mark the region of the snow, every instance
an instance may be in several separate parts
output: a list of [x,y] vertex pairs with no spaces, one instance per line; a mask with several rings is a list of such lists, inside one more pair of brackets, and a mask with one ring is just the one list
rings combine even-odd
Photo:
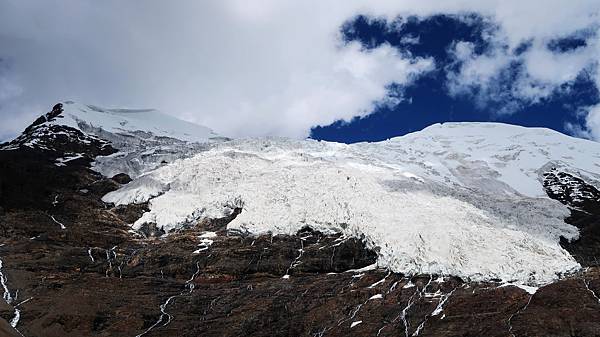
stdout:
[[383,295],[381,294],[377,294],[372,296],[368,299],[370,300],[379,299],[383,299]]
[[55,165],[58,166],[66,166],[66,163],[78,159],[83,158],[83,155],[79,154],[75,154],[75,155],[63,157],[64,158],[57,158],[55,161]]
[[362,321],[355,321],[351,323],[350,328],[352,328],[362,323]]
[[209,138],[218,136],[210,129],[202,126],[181,120],[153,109],[106,109],[91,105],[87,105],[71,102],[63,102],[63,108],[64,112],[55,120],[49,123],[53,124],[69,126],[87,133],[92,129],[99,128],[107,132],[115,134],[132,134],[144,132],[150,133],[155,137],[168,137],[190,142],[206,142]]
[[66,225],[65,227],[64,224],[56,220],[56,218],[52,215],[50,215],[51,220],[55,223],[59,225],[62,230],[65,230],[66,229]]
[[586,278],[582,278],[582,280],[586,288],[592,295],[596,301],[600,304],[600,297],[596,294],[594,290],[591,289],[589,285],[590,281],[585,279]]
[[127,184],[128,189],[121,189],[119,194],[112,194],[109,201],[118,204],[140,203],[162,194],[169,189],[169,185],[146,176],[143,176]]
[[4,299],[6,303],[10,304],[14,301],[12,295],[9,290],[7,284],[7,279],[5,275],[4,275],[2,271],[3,263],[1,259],[0,262],[0,285],[2,286],[3,290],[3,299]]
[[176,159],[189,157],[210,147],[210,143],[224,139],[208,128],[181,120],[156,110],[150,109],[108,109],[66,101],[63,105],[64,112],[51,123],[69,126],[109,141],[119,152],[109,156],[97,157],[93,165],[94,169],[106,176],[112,176],[118,173],[126,173],[132,177],[136,177],[144,173]]
[[571,200],[570,204],[573,206],[573,204],[582,203],[586,200],[592,200],[596,198],[592,189],[591,189],[579,178],[572,175],[561,172],[555,169],[553,169],[544,174],[544,186],[561,199],[566,199],[568,196]]
[[348,272],[356,273],[357,274],[352,277],[358,277],[364,275],[363,272],[369,271],[377,269],[377,265],[376,263],[357,269],[352,269],[345,271]]
[[[97,157],[91,166],[97,171],[109,177],[119,173],[126,173],[132,177],[136,177],[162,165],[180,158],[186,158],[210,148],[212,143],[228,140],[206,127],[187,122],[153,109],[110,109],[67,101],[62,103],[63,111],[57,116],[49,113],[43,116],[46,122],[38,124],[9,143],[0,146],[0,150],[13,150],[24,147],[52,150],[55,139],[67,137],[74,143],[89,144],[96,141],[101,144],[110,145],[120,151],[112,155]],[[84,154],[70,153],[68,157],[56,159],[56,166],[65,166],[67,162],[82,157]]]
[[[188,157],[210,148],[211,143],[222,141],[226,139],[218,135],[208,128],[181,120],[153,109],[109,109],[67,101],[63,103],[63,113],[37,126],[32,135],[27,136],[16,144],[3,147],[0,150],[8,150],[18,148],[18,144],[24,146],[46,148],[45,139],[55,139],[60,133],[83,143],[90,143],[92,139],[103,139],[120,152],[111,155],[97,157],[91,166],[97,171],[109,177],[119,173],[126,173],[132,177],[136,177],[142,174],[174,160]],[[87,136],[82,138],[75,132],[62,132],[50,129],[56,125],[71,127],[82,132]],[[63,166],[70,160],[80,158],[81,154],[75,153],[71,156],[57,159],[56,166]]]
[[[13,307],[13,313],[14,315],[10,322],[11,326],[16,329],[16,325],[17,326],[21,316],[20,308],[19,310],[18,305],[20,304],[14,305],[12,303],[17,300],[18,294],[18,289],[17,291],[14,297],[13,297],[8,288],[7,283],[7,278],[4,274],[2,270],[3,266],[3,262],[0,258],[0,284],[3,289],[3,299],[8,305]],[[22,302],[23,303],[26,301]]]
[[[438,304],[434,310],[431,314],[431,316],[436,316],[442,313],[443,311],[443,307],[446,302],[454,292],[457,289],[453,289],[450,293],[443,295],[442,296],[439,301]],[[441,319],[442,319],[445,317],[443,316]]]
[[389,272],[385,277],[378,281],[374,283],[367,287],[370,289],[378,286],[384,283],[387,278],[390,274]]
[[412,281],[409,281],[409,282],[405,284],[402,288],[405,289],[411,288],[415,286],[414,282],[413,284]]
[[94,263],[95,261],[95,260],[92,254],[92,249],[90,248],[88,248],[87,252],[89,257],[90,257],[91,262]]
[[145,222],[155,223],[168,231],[203,218],[219,218],[230,214],[236,204],[243,204],[243,211],[228,225],[229,229],[247,230],[254,234],[293,234],[306,225],[327,233],[341,233],[348,237],[364,237],[369,247],[380,247],[378,266],[410,275],[420,274],[455,275],[477,281],[495,279],[534,285],[550,282],[562,274],[577,270],[580,266],[559,244],[559,238],[576,239],[579,231],[562,220],[570,213],[566,207],[546,196],[542,187],[542,173],[554,167],[576,174],[596,185],[600,179],[600,144],[570,137],[545,129],[527,128],[495,123],[448,123],[434,125],[419,132],[377,143],[341,144],[308,140],[300,141],[285,139],[245,139],[220,142],[189,158],[180,159],[143,174],[133,182],[103,197],[103,201],[121,204],[149,201],[149,210],[132,226],[137,229]]
[[209,238],[214,238],[218,235],[214,232],[207,231],[198,236],[200,240],[198,246],[199,248],[192,253],[193,254],[199,254],[200,252],[208,250],[210,246],[215,242]]
[[515,283],[507,283],[502,285],[499,287],[503,287],[512,286],[517,287],[525,291],[531,295],[535,294],[539,288],[539,287],[528,286],[526,285]]

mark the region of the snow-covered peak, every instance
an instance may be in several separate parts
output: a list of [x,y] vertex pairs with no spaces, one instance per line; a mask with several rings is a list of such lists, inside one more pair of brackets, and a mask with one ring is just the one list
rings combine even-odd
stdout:
[[47,123],[63,125],[79,129],[84,132],[101,129],[107,132],[115,134],[151,134],[155,137],[167,137],[189,142],[205,142],[212,138],[220,137],[209,128],[181,120],[169,115],[153,109],[107,109],[68,101],[63,103],[63,113]]
[[565,206],[547,197],[542,187],[544,171],[559,168],[596,184],[600,179],[600,144],[570,137],[546,129],[531,129],[496,123],[448,123],[434,125],[418,132],[377,143],[342,144],[310,140],[300,141],[285,139],[241,139],[220,143],[187,159],[178,160],[146,174],[119,190],[105,196],[103,200],[120,204],[149,201],[149,210],[133,227],[149,222],[170,230],[206,217],[220,217],[230,214],[234,208],[243,206],[243,211],[229,224],[229,228],[254,233],[293,233],[307,225],[325,232],[331,231],[364,238],[373,246],[379,247],[379,265],[398,272],[409,273],[451,274],[476,280],[500,279],[535,284],[551,281],[561,274],[575,270],[580,266],[559,244],[560,237],[576,239],[579,230],[563,221],[569,212]]
[[[568,136],[553,130],[542,128],[532,128],[500,123],[470,123],[454,123],[434,124],[421,131],[394,138],[380,145],[387,150],[385,156],[391,152],[402,153],[419,166],[429,163],[435,164],[431,169],[445,178],[450,178],[463,185],[477,185],[494,193],[503,193],[508,188],[530,197],[546,197],[541,182],[540,170],[546,170],[551,166],[572,172],[596,182],[600,182],[600,143]],[[483,181],[489,178],[495,179],[498,183],[490,185],[491,181]]]
[[55,105],[51,111],[39,117],[18,137],[8,143],[0,145],[0,150],[15,150],[23,147],[52,152],[54,156],[63,156],[57,159],[57,165],[63,165],[71,159],[85,157],[89,160],[93,160],[92,165],[94,169],[107,176],[111,176],[120,173],[126,173],[134,177],[179,158],[185,158],[208,148],[214,144],[228,139],[219,136],[208,128],[184,121],[152,109],[107,109],[68,101]]

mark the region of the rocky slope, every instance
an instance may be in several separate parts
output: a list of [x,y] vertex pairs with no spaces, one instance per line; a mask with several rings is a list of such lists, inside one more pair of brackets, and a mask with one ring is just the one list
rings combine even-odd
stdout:
[[[592,183],[559,167],[548,167],[543,174],[543,189],[549,197],[566,206],[571,215],[564,220],[579,230],[578,239],[562,239],[559,244],[583,267],[539,287],[514,284],[492,279],[477,281],[450,275],[393,272],[377,266],[382,250],[369,237],[302,225],[285,234],[270,232],[254,233],[239,226],[230,226],[250,211],[242,204],[230,203],[228,212],[196,218],[164,235],[165,229],[153,222],[142,223],[135,232],[130,226],[151,209],[149,203],[115,205],[101,200],[106,194],[135,183],[122,174],[109,177],[91,169],[102,155],[114,158],[122,151],[116,142],[79,127],[46,122],[65,113],[63,106],[57,105],[50,113],[32,125],[16,140],[2,146],[0,153],[0,275],[4,301],[0,301],[0,334],[10,336],[395,336],[600,336],[600,192]],[[164,139],[166,143],[187,147],[180,140]],[[153,168],[164,164],[153,159],[146,161]],[[201,147],[190,152],[204,151],[214,145],[192,145]],[[111,133],[120,137],[128,135],[121,130]],[[138,148],[127,153],[141,153]]]

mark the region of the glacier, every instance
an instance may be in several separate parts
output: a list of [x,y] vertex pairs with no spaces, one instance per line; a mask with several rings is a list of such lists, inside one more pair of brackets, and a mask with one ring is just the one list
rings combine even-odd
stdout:
[[[54,124],[68,126],[84,132],[92,132],[100,129],[104,132],[115,134],[125,134],[132,138],[137,134],[151,134],[153,138],[167,137],[190,142],[203,142],[212,137],[218,136],[209,128],[181,120],[154,109],[111,109],[103,108],[92,105],[86,105],[70,101],[62,102],[64,111],[57,119],[49,122],[49,124]],[[127,145],[131,143],[133,139],[128,139]]]
[[67,126],[109,141],[111,145],[119,151],[109,156],[98,157],[92,165],[95,170],[109,177],[119,173],[126,173],[132,177],[136,177],[161,165],[180,158],[184,158],[205,150],[210,147],[213,142],[218,142],[229,139],[217,134],[209,128],[181,120],[154,109],[111,109],[69,101],[61,103],[64,111],[56,118],[46,123]]
[[293,234],[306,225],[324,232],[341,233],[348,237],[360,237],[379,253],[378,265],[398,273],[416,274],[456,275],[474,281],[499,280],[531,285],[545,284],[579,269],[580,265],[558,244],[561,237],[574,241],[579,235],[577,228],[564,222],[569,208],[547,197],[542,185],[542,173],[557,168],[583,178],[597,186],[600,179],[600,144],[567,136],[547,129],[522,127],[497,123],[445,123],[433,125],[421,131],[375,143],[342,144],[311,140],[297,140],[277,138],[220,140],[173,161],[140,171],[134,181],[104,196],[103,201],[118,204],[149,202],[149,211],[131,226],[138,228],[145,223],[154,223],[168,231],[176,230],[203,218],[218,218],[229,215],[237,206],[244,210],[228,225],[229,229],[254,234]]

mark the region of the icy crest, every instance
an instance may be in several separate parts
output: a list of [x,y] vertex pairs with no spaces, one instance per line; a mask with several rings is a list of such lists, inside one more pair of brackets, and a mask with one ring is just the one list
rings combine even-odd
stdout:
[[132,138],[129,142],[135,141],[135,137],[141,139],[167,137],[190,142],[204,142],[213,137],[219,137],[213,131],[206,127],[181,120],[153,109],[109,109],[67,101],[63,103],[63,113],[49,124],[55,124],[69,126],[80,130],[84,132],[88,132],[100,129],[107,133],[128,135]]
[[429,127],[419,132],[377,143],[362,143],[349,145],[308,140],[268,139],[236,140],[218,144],[190,158],[175,161],[142,176],[138,184],[130,184],[105,196],[104,201],[124,204],[150,200],[150,209],[133,226],[138,227],[147,222],[155,223],[168,231],[204,217],[221,217],[230,213],[235,205],[243,205],[243,211],[228,227],[257,234],[269,232],[290,234],[307,225],[326,232],[342,232],[349,236],[363,237],[373,247],[379,247],[379,265],[400,272],[411,274],[423,273],[450,274],[477,280],[499,279],[530,284],[541,284],[555,279],[558,274],[575,270],[580,266],[558,243],[561,236],[571,240],[578,236],[578,230],[562,220],[569,212],[561,203],[547,198],[542,188],[541,174],[550,167],[558,167],[596,183],[600,178],[600,144],[573,138],[545,129],[533,129],[494,123],[449,123]]
[[94,169],[107,176],[112,176],[118,173],[126,173],[133,177],[154,169],[164,164],[180,158],[185,158],[209,148],[212,142],[225,139],[208,128],[181,120],[153,109],[106,109],[91,105],[85,105],[68,101],[63,103],[63,113],[48,124],[63,125],[78,129],[84,133],[94,135],[110,142],[120,152],[104,157],[98,157],[93,164]]

